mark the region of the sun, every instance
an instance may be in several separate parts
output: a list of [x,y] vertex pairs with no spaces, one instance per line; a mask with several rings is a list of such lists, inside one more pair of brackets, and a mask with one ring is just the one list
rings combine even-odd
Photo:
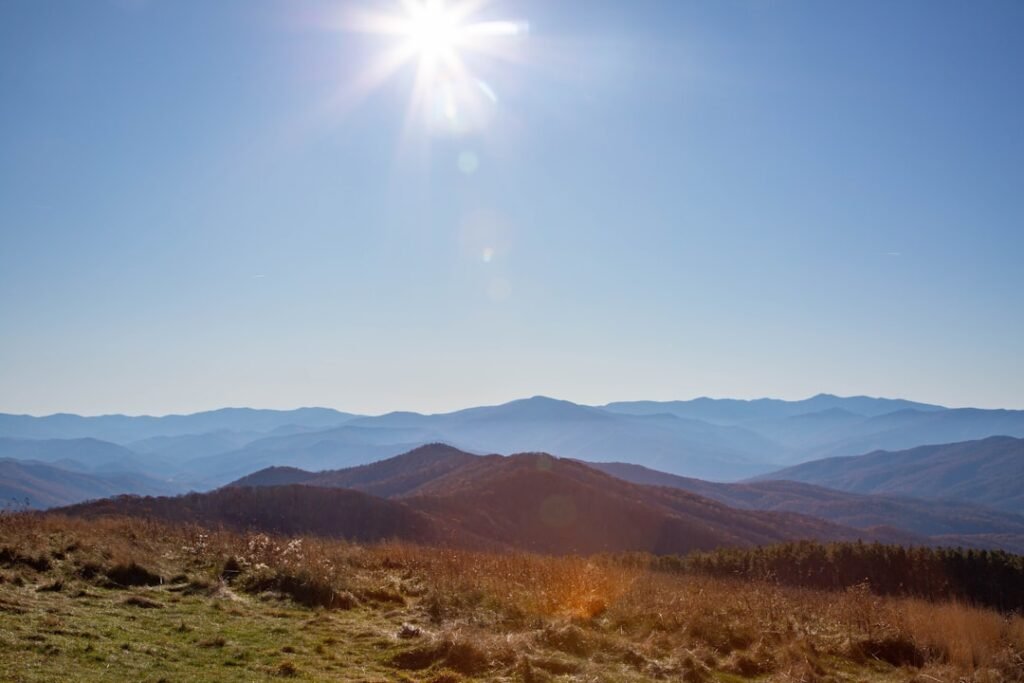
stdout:
[[484,75],[469,65],[497,59],[514,59],[512,50],[529,29],[525,21],[482,19],[481,15],[488,2],[484,0],[401,0],[391,12],[360,14],[349,26],[350,30],[376,35],[387,41],[366,70],[356,88],[364,92],[370,91],[407,66],[416,68],[406,123],[425,122],[431,129],[459,133],[480,128],[497,102],[496,88],[485,80]]
[[439,58],[451,60],[457,58],[457,50],[463,28],[460,24],[456,15],[439,0],[420,3],[407,3],[405,9],[408,14],[405,31],[412,48],[417,52],[421,60],[435,60]]

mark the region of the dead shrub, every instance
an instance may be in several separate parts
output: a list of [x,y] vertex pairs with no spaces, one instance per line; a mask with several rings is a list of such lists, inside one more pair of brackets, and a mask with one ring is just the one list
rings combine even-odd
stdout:
[[372,587],[359,590],[360,596],[365,600],[377,603],[404,605],[406,600],[398,591],[390,587]]
[[462,638],[446,640],[444,644],[444,657],[442,661],[444,665],[462,673],[470,675],[484,673],[489,667],[489,662],[486,652],[473,643]]
[[201,640],[196,644],[200,647],[207,648],[221,648],[225,647],[227,643],[226,639],[220,636],[217,636]]
[[115,587],[157,586],[163,583],[163,577],[132,561],[127,563],[119,563],[105,570],[105,578]]
[[552,648],[580,657],[587,656],[593,651],[594,647],[592,640],[580,627],[572,624],[558,626],[551,626],[545,629],[540,636],[540,641]]
[[236,578],[242,571],[242,567],[239,562],[234,556],[230,556],[225,562],[220,572],[220,577],[224,580],[230,582]]
[[50,560],[45,555],[38,555],[34,557],[20,552],[17,550],[6,546],[0,549],[0,566],[13,567],[21,566],[30,568],[38,572],[44,572],[50,570],[51,566]]
[[410,670],[422,670],[438,664],[443,665],[457,672],[468,675],[477,675],[488,670],[491,666],[490,657],[482,648],[464,637],[449,636],[400,653],[391,658],[391,664],[399,668]]
[[[900,612],[900,626],[914,639],[917,644],[933,658],[950,664],[962,673],[992,666],[1005,659],[1004,652],[1008,647],[1011,652],[1024,653],[1024,620],[1019,616],[1005,617],[994,612],[957,603],[935,604],[917,600],[903,602]],[[1024,679],[1024,668],[1020,675]]]
[[861,640],[851,644],[848,653],[853,660],[862,662],[873,659],[882,661],[894,666],[909,666],[920,668],[925,662],[924,654],[911,639],[897,636],[888,636],[881,638]]
[[420,670],[428,668],[442,661],[446,655],[446,650],[443,644],[437,643],[431,643],[399,653],[392,657],[390,661],[391,665],[401,669],[412,670]]
[[688,633],[691,638],[710,646],[723,654],[728,654],[736,650],[743,650],[751,646],[756,641],[756,634],[748,625],[731,620],[722,615],[704,614],[695,617],[688,626]]
[[703,664],[699,662],[691,655],[686,655],[683,659],[681,663],[682,674],[681,679],[687,683],[701,683],[709,679],[709,670]]
[[754,657],[746,653],[733,653],[731,657],[724,663],[723,669],[728,672],[735,673],[744,677],[753,678],[772,671],[774,667],[774,663],[769,660]]
[[249,593],[257,594],[270,591],[285,595],[295,602],[308,607],[323,607],[331,609],[351,609],[357,606],[358,602],[352,594],[345,591],[336,591],[332,585],[306,572],[291,573],[286,571],[268,569],[256,573],[243,575],[239,580],[242,589]]
[[89,581],[91,581],[104,574],[103,566],[94,562],[84,562],[75,570],[75,574],[80,578]]
[[621,662],[635,669],[640,670],[648,663],[646,658],[634,649],[632,648],[626,648],[621,654],[619,658]]
[[279,664],[275,672],[278,677],[296,677],[299,673],[299,671],[295,664],[290,661],[284,661]]

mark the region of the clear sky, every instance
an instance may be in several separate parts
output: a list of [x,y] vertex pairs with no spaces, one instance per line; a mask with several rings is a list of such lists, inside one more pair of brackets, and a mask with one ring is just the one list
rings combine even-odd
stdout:
[[466,20],[525,20],[528,33],[482,37],[487,54],[460,49],[463,77],[430,80],[419,93],[442,107],[410,106],[421,53],[369,88],[376,64],[407,38],[353,31],[355,11],[402,13],[397,2],[7,0],[0,13],[0,412],[167,413],[236,405],[267,407],[324,405],[357,412],[438,411],[543,393],[580,402],[710,396],[799,398],[819,392],[896,396],[954,405],[1024,407],[1024,2],[909,0],[898,2],[496,0]]

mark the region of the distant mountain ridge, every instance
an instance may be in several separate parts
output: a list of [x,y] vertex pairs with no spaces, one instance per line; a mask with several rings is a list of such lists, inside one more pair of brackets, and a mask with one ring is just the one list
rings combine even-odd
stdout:
[[938,411],[947,409],[942,406],[899,399],[878,398],[863,396],[843,397],[822,393],[806,399],[791,401],[769,398],[745,400],[741,399],[719,399],[704,397],[688,400],[662,401],[623,401],[610,403],[603,406],[607,410],[638,415],[643,414],[666,413],[725,424],[734,424],[755,419],[782,418],[837,409],[867,417],[903,410]]
[[142,466],[139,456],[133,451],[118,445],[92,438],[66,439],[46,439],[42,440],[5,438],[0,437],[0,458],[7,458],[16,460],[37,461],[61,464],[66,468],[85,471],[102,470],[126,471]]
[[0,509],[15,510],[48,508],[128,493],[152,495],[165,495],[180,492],[173,485],[138,474],[123,472],[90,473],[67,470],[42,462],[0,458]]
[[160,417],[54,415],[46,417],[0,415],[0,458],[4,438],[43,443],[32,456],[8,452],[8,457],[46,461],[64,469],[91,471],[89,452],[101,446],[83,441],[74,446],[83,452],[67,455],[69,437],[95,439],[129,451],[118,456],[125,470],[173,483],[177,489],[208,490],[268,466],[284,466],[310,470],[340,469],[374,462],[431,442],[445,442],[471,453],[547,452],[590,462],[626,462],[681,476],[717,481],[734,481],[762,475],[792,464],[839,455],[858,455],[875,449],[898,450],[922,445],[1006,435],[1024,438],[1024,411],[956,409],[905,400],[821,394],[801,401],[708,399],[665,402],[626,402],[590,407],[541,396],[438,414],[397,412],[376,416],[360,416],[318,407],[289,411],[233,409]]
[[922,446],[900,451],[876,451],[863,455],[823,459],[780,470],[757,479],[798,481],[856,493],[880,493],[932,499],[950,499],[968,501],[1018,514],[1024,514],[1024,439],[995,435],[985,439],[946,444]]
[[439,439],[470,451],[492,453],[546,451],[569,457],[586,457],[593,460],[610,459],[625,452],[670,470],[682,467],[698,476],[714,478],[742,476],[743,472],[762,472],[777,447],[769,441],[744,429],[716,425],[666,415],[655,418],[617,414],[605,410],[541,396],[536,396],[495,406],[483,406],[442,414],[393,413],[377,417],[356,418],[349,425],[370,427],[395,426],[430,428]]
[[781,460],[791,463],[842,455],[858,455],[875,449],[896,450],[923,445],[979,439],[1000,435],[1024,437],[1024,410],[952,408],[897,399],[862,397],[839,397],[828,394],[820,394],[803,401],[711,399],[659,402],[644,401],[612,403],[603,407],[609,410],[636,415],[669,414],[743,428],[776,444],[782,454]]
[[781,480],[763,480],[739,483],[714,483],[650,470],[641,466],[624,463],[588,463],[592,467],[632,483],[679,488],[742,509],[797,512],[855,528],[874,529],[885,527],[897,528],[930,540],[935,544],[995,549],[1024,554],[1024,516],[973,503],[950,500],[931,500],[892,495],[852,493],[801,482]]
[[341,424],[354,416],[333,409],[311,407],[286,411],[248,408],[227,408],[184,415],[148,416],[107,415],[88,417],[64,413],[38,417],[28,415],[0,414],[0,436],[35,439],[46,438],[92,438],[119,443],[141,440],[157,436],[177,436],[223,430],[246,431],[267,431],[281,426],[295,424],[327,428]]
[[918,446],[959,442],[982,439],[993,436],[1024,437],[1024,411],[1014,410],[985,410],[969,408],[959,408],[939,412],[929,411],[907,410],[875,416],[866,421],[857,429],[833,436],[835,442],[813,449],[813,454],[819,457],[858,455],[874,450],[901,450]]

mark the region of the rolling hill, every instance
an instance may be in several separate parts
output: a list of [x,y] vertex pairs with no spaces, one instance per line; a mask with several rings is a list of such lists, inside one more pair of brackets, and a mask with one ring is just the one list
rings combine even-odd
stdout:
[[978,440],[939,445],[924,446],[896,452],[878,451],[858,456],[828,458],[777,471],[758,479],[788,480],[814,484],[844,491],[901,495],[929,499],[946,499],[967,501],[1017,514],[1024,514],[1024,439],[1000,436]]
[[773,543],[787,538],[848,539],[872,535],[795,514],[741,511],[689,493],[666,488],[638,486],[610,476],[574,461],[536,453],[511,456],[484,456],[421,485],[403,499],[411,505],[481,537],[496,540],[508,546],[546,553],[583,553],[643,550],[660,554],[684,553],[694,549]]
[[[375,508],[382,516],[429,521],[426,527],[415,521],[418,541],[471,547],[524,549],[544,553],[646,551],[670,554],[726,546],[746,546],[799,538],[847,540],[875,535],[796,514],[737,510],[711,500],[670,488],[639,486],[615,478],[577,462],[537,453],[506,456],[475,456],[442,446],[432,446],[353,471],[313,474],[301,483],[282,484],[304,476],[296,470],[271,470],[248,477],[242,483],[273,483],[269,486],[232,486],[218,491],[175,498],[120,498],[67,508],[69,515],[127,514],[216,525],[327,534],[350,537],[352,528],[345,514],[333,510],[327,492],[353,493],[348,489],[306,484],[319,476],[350,487],[392,491],[388,500],[360,492],[354,509],[361,510],[377,500],[388,505]],[[318,522],[315,511],[320,509],[330,522]],[[418,461],[417,475],[411,476],[410,461]],[[376,517],[377,528],[393,528]],[[228,505],[237,495],[242,503]]]
[[175,497],[152,497],[124,496],[70,506],[60,511],[69,515],[91,518],[119,515],[225,527],[236,530],[254,530],[293,535],[305,534],[365,541],[396,538],[426,543],[439,543],[436,524],[405,505],[351,490],[288,485],[269,487],[230,487],[207,493],[192,493]]
[[265,486],[300,483],[313,486],[355,489],[383,497],[394,497],[412,494],[429,483],[477,460],[479,456],[473,455],[442,443],[434,443],[416,448],[406,453],[374,463],[345,469],[311,472],[296,468],[272,467],[252,474],[233,482],[230,486]]

